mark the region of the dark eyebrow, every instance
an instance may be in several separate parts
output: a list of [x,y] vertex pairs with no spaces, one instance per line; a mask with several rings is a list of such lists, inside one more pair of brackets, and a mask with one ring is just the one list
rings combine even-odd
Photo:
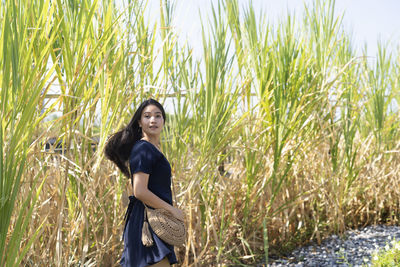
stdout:
[[[156,114],[162,114],[162,112],[158,111],[156,112],[154,113]],[[150,114],[152,112],[145,112],[142,114]]]

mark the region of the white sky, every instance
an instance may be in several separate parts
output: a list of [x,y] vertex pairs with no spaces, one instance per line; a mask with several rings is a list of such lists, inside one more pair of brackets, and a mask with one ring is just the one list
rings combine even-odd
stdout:
[[[378,41],[382,41],[387,47],[389,52],[400,48],[400,0],[335,0],[335,14],[338,16],[344,14],[343,21],[344,31],[351,36],[353,45],[359,56],[366,45],[367,47],[367,54],[372,60],[377,56]],[[181,42],[187,42],[194,51],[195,57],[200,57],[202,50],[201,27],[200,12],[204,23],[211,14],[211,3],[218,4],[218,0],[172,0],[176,5],[173,24]],[[280,18],[285,18],[288,11],[292,14],[294,13],[296,18],[301,20],[303,17],[304,5],[312,6],[314,0],[253,0],[252,2],[256,13],[263,9],[269,22],[273,24],[277,23]],[[160,0],[148,0],[148,7],[151,20],[159,20],[159,10]],[[247,7],[250,0],[238,0],[239,7]],[[166,109],[170,108],[171,103],[166,103]]]
[[[388,44],[389,51],[400,48],[400,0],[336,0],[336,14],[341,15],[344,11],[344,17],[343,22],[347,33],[352,34],[354,46],[360,51],[366,43],[368,50],[368,55],[372,58],[376,56],[378,39]],[[202,49],[200,14],[201,13],[204,22],[211,14],[210,9],[212,3],[217,4],[219,0],[170,0],[176,3],[175,15],[173,23],[181,41],[186,41],[194,50],[195,57],[201,55]],[[305,4],[312,6],[313,0],[252,0],[256,12],[262,9],[271,23],[276,22],[282,15],[285,19],[287,11],[294,12],[297,18],[302,18],[302,14]],[[151,20],[159,20],[159,10],[160,0],[148,0],[148,9],[151,15]],[[238,0],[240,7],[246,7],[251,0]],[[126,3],[128,0],[116,0],[117,4]]]
[[[354,45],[360,49],[367,43],[369,56],[375,56],[377,51],[377,46],[378,40],[386,42],[390,42],[390,48],[398,48],[400,41],[400,0],[336,0],[336,14],[342,14],[344,11],[344,21],[345,31],[353,36]],[[178,32],[181,39],[186,37],[187,41],[195,50],[195,54],[199,53],[196,49],[201,50],[201,29],[199,13],[200,12],[204,21],[210,13],[210,9],[211,3],[218,3],[218,0],[175,0],[176,6],[174,24]],[[252,1],[256,11],[262,9],[271,22],[276,21],[282,14],[285,18],[286,11],[295,12],[296,18],[302,18],[304,3],[312,6],[313,0],[254,0]],[[160,0],[149,0],[149,8],[154,19],[158,19]],[[238,0],[240,7],[248,5],[249,0]]]

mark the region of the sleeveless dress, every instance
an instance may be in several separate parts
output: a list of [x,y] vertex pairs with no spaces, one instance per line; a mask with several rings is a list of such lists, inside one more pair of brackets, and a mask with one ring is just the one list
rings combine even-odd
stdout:
[[[149,226],[150,231],[154,241],[154,245],[150,247],[145,247],[142,243],[141,236],[144,219],[144,204],[133,196],[129,196],[130,202],[125,217],[125,226],[123,235],[124,247],[120,264],[126,267],[142,267],[154,264],[167,257],[170,264],[178,263],[177,261],[173,246],[166,243],[157,237]],[[167,203],[172,204],[171,181],[171,168],[169,162],[165,157],[154,145],[147,141],[143,140],[137,141],[132,149],[129,160],[130,168],[132,174],[139,172],[143,172],[149,174],[148,189]]]

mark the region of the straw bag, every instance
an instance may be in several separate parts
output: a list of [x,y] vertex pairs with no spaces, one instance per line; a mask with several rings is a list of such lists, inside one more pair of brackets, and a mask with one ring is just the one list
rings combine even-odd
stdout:
[[[160,238],[160,239],[169,244],[175,246],[181,246],[185,244],[186,238],[186,231],[185,227],[184,222],[179,220],[166,210],[162,209],[153,209],[149,208],[143,203],[145,208],[144,209],[144,221],[142,229],[142,242],[144,246],[149,247],[154,244],[149,228],[149,223],[154,233]],[[176,204],[175,186],[172,179],[173,196]]]
[[150,225],[153,231],[160,239],[169,244],[175,246],[181,246],[185,243],[186,237],[186,232],[184,222],[176,218],[169,212],[163,209],[154,209],[148,208],[145,204],[144,215],[144,221],[142,231],[142,242],[144,246],[149,247],[154,244],[151,234],[148,227]]

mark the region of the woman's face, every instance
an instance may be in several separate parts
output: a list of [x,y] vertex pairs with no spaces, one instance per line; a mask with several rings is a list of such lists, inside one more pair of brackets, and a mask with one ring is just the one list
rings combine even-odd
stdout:
[[161,111],[157,106],[153,105],[147,105],[143,110],[140,121],[139,122],[139,126],[142,128],[143,134],[150,136],[155,136],[160,135],[162,130],[164,126],[164,119]]

